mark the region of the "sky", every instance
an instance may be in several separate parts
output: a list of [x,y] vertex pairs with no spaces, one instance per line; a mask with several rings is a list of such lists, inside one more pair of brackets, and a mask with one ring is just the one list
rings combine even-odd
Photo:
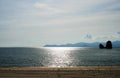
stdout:
[[0,47],[25,47],[23,46],[32,47],[38,47],[43,46],[47,44],[64,44],[69,43],[86,42],[90,42],[88,43],[95,42],[105,42],[109,40],[113,41],[120,40],[120,0],[0,0]]

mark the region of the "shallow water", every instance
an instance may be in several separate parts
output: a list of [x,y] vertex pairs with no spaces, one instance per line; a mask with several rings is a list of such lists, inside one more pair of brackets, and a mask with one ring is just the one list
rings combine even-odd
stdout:
[[46,48],[48,47],[38,48],[24,48],[20,47],[22,48],[0,48],[0,67],[66,67],[83,66],[120,66],[120,48],[106,49],[93,48],[75,47],[52,47]]

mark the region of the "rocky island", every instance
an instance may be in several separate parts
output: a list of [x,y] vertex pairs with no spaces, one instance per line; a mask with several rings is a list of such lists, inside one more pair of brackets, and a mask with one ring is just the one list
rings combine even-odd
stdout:
[[109,39],[106,43],[106,47],[104,47],[104,45],[100,43],[99,46],[100,49],[106,48],[107,49],[112,49],[112,43]]

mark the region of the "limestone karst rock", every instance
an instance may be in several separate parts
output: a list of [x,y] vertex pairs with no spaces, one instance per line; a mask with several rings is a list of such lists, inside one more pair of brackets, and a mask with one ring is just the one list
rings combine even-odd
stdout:
[[101,44],[99,44],[99,48],[101,49],[106,48]]
[[112,42],[111,41],[107,41],[106,44],[106,49],[112,49]]
[[100,49],[106,48],[107,49],[112,49],[112,43],[109,39],[106,43],[106,44],[105,48],[104,45],[100,43],[99,46]]

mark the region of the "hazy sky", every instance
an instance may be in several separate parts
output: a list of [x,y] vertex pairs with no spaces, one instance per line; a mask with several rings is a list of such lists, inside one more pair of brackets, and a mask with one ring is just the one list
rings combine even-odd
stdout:
[[120,40],[120,0],[0,0],[0,46],[30,46],[37,47],[42,46],[46,44],[60,44],[67,43],[88,42],[96,42],[96,41],[100,42],[108,40],[116,41],[114,40]]

